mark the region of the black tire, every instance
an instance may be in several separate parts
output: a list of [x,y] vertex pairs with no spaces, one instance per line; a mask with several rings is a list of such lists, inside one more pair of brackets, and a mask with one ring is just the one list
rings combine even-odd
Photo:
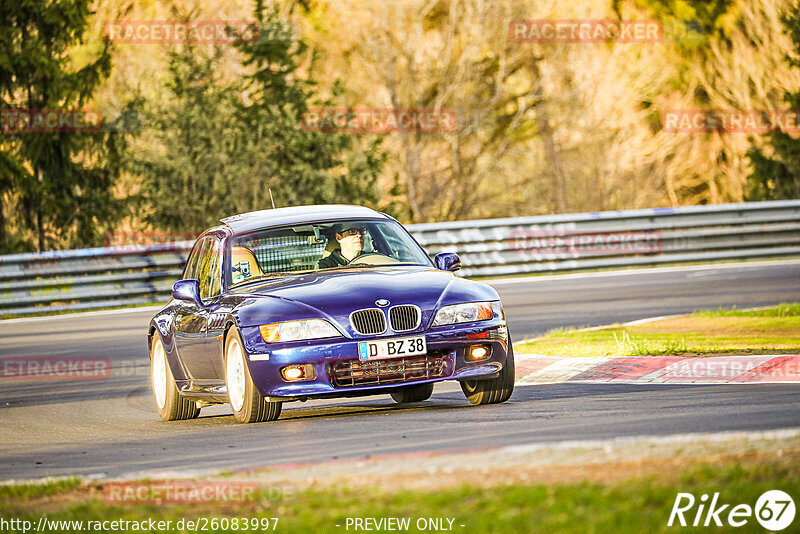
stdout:
[[193,419],[198,417],[200,410],[195,401],[181,397],[177,388],[174,377],[171,371],[160,336],[157,332],[153,337],[150,348],[151,368],[151,387],[153,392],[156,409],[160,417],[166,421]]
[[282,408],[282,402],[271,402],[261,395],[253,383],[245,357],[245,350],[238,330],[234,327],[228,333],[225,345],[225,358],[226,384],[233,413],[237,423],[250,423],[276,420],[280,415]]
[[434,387],[434,383],[426,383],[424,384],[420,384],[408,386],[405,386],[391,393],[391,397],[398,403],[408,403],[426,401],[432,394]]
[[513,392],[515,379],[515,369],[513,353],[513,349],[511,345],[511,341],[509,338],[509,346],[507,359],[505,364],[498,377],[490,380],[466,380],[461,382],[461,387],[467,399],[474,405],[480,405],[501,403],[507,401],[511,396]]

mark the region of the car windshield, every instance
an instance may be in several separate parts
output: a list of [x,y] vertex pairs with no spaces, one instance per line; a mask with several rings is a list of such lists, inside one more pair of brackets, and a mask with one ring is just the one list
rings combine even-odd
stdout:
[[226,277],[229,287],[256,280],[314,271],[361,267],[372,268],[377,266],[405,264],[431,266],[431,260],[398,222],[387,220],[352,219],[268,228],[233,236],[227,248]]

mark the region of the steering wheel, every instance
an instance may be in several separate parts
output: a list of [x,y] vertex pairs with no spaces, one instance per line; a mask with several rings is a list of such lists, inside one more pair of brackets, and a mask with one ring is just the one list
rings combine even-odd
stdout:
[[400,261],[396,259],[379,253],[371,252],[357,257],[350,262],[350,264],[361,264],[384,265],[400,263]]

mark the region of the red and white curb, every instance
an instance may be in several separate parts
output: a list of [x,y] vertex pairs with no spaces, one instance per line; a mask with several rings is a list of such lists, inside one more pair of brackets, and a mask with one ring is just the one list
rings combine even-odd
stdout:
[[800,355],[767,355],[707,357],[652,356],[634,357],[564,357],[529,354],[515,354],[517,385],[569,382],[632,383],[693,383],[708,384],[731,383],[783,383],[800,382]]

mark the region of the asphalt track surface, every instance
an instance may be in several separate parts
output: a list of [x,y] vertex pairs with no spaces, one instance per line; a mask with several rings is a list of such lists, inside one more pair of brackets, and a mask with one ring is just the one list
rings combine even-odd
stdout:
[[[0,379],[0,481],[71,475],[112,477],[245,469],[276,464],[373,457],[386,454],[470,449],[528,443],[682,433],[772,429],[800,427],[800,384],[686,385],[563,384],[518,387],[508,403],[474,408],[466,401],[456,383],[438,384],[431,400],[406,407],[397,406],[389,396],[285,404],[279,421],[252,425],[236,425],[227,406],[206,407],[198,420],[165,423],[156,416],[149,386],[149,364],[144,337],[151,309],[24,320],[0,321],[0,356],[74,356],[107,357],[112,361],[112,376],[105,380],[31,381]],[[753,307],[800,300],[800,260],[537,277],[492,282],[503,297],[512,336],[517,341],[560,326],[590,326],[723,306]]]

